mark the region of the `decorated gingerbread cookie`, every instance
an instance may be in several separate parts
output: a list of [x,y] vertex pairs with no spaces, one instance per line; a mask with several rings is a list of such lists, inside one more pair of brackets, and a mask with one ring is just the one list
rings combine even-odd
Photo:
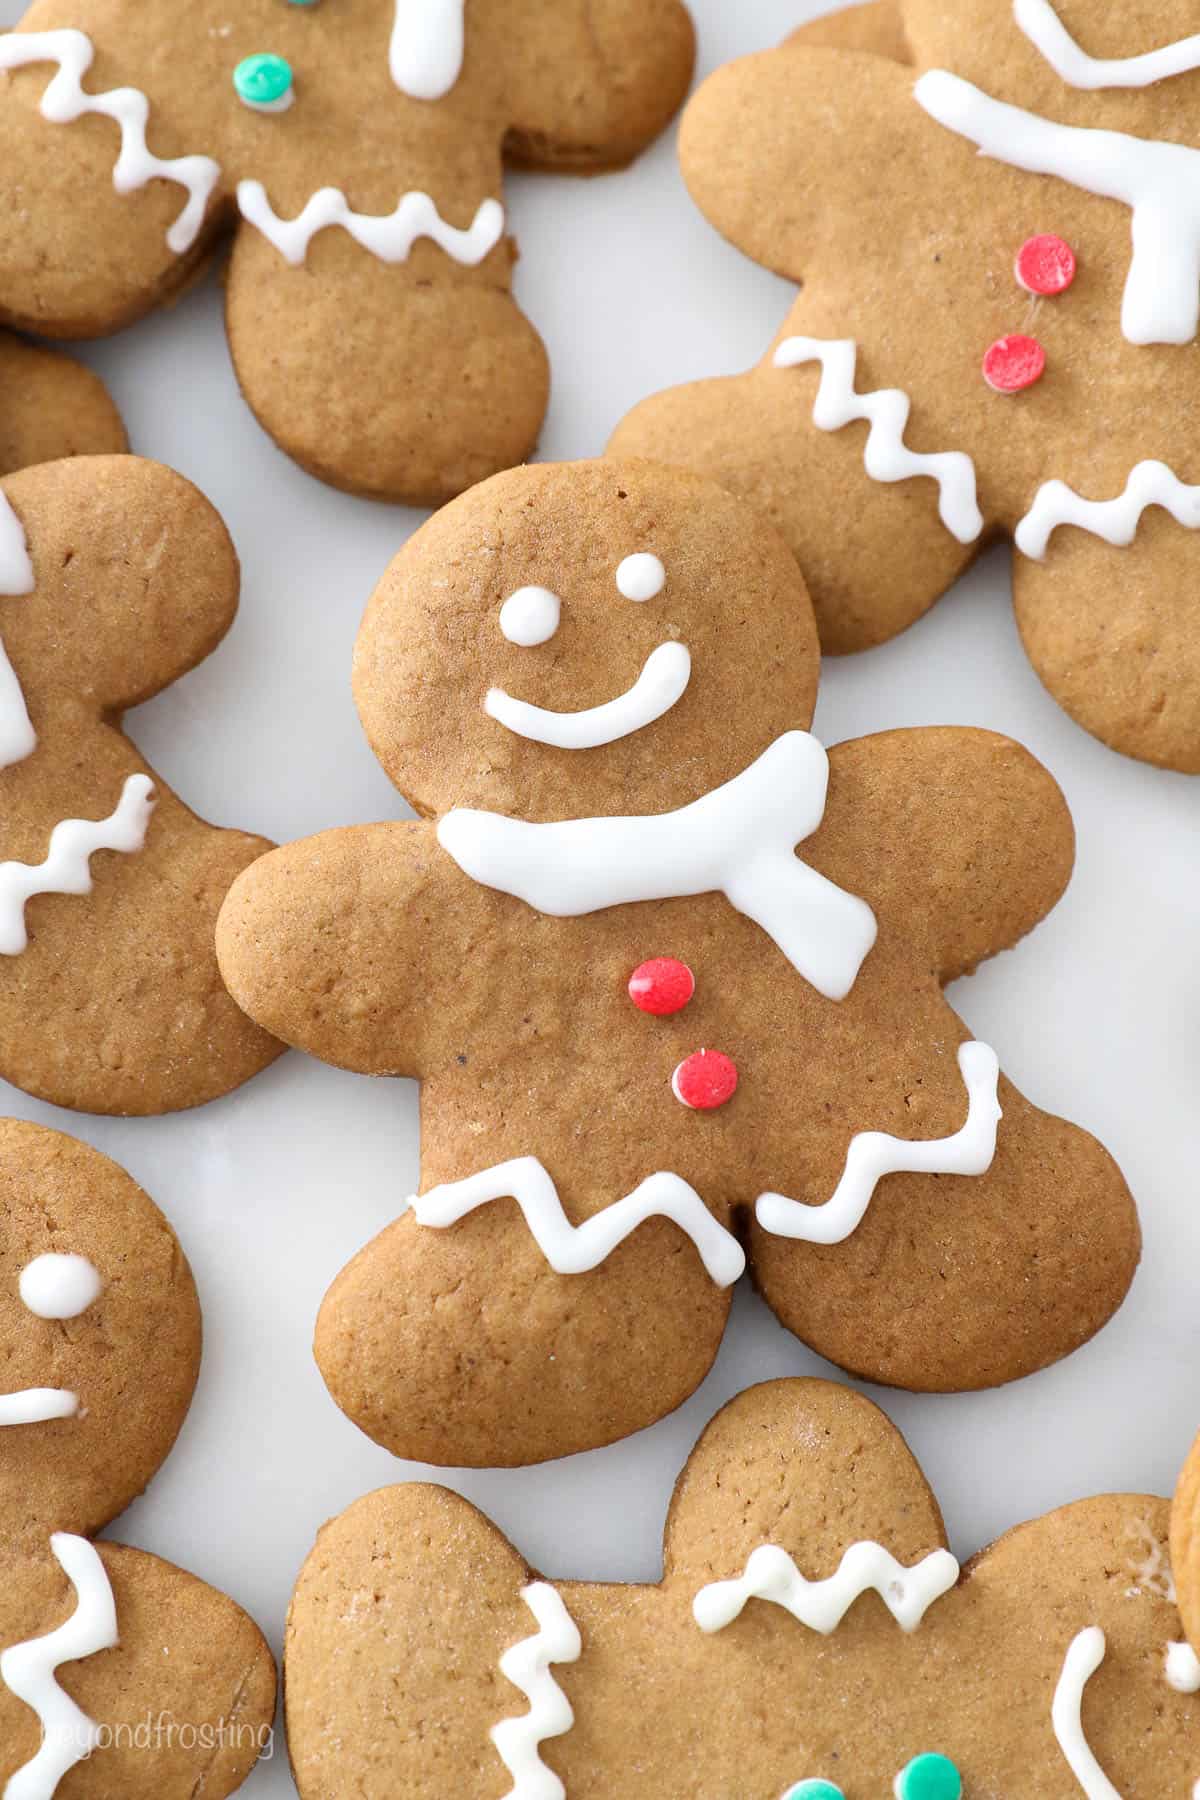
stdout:
[[595,463],[512,471],[461,497],[411,539],[374,594],[356,647],[355,695],[373,749],[421,819],[327,833],[266,856],[236,882],[218,920],[218,958],[233,995],[265,1029],[340,1066],[422,1080],[421,1196],[344,1271],[325,1300],[316,1354],[335,1398],[368,1433],[401,1454],[428,1462],[498,1464],[544,1459],[621,1437],[671,1410],[701,1381],[720,1344],[733,1284],[746,1266],[781,1321],[827,1357],[869,1378],[916,1388],[963,1389],[1010,1380],[1069,1352],[1119,1305],[1139,1257],[1136,1214],[1117,1168],[1092,1137],[1030,1106],[946,1004],[941,984],[1016,941],[1056,903],[1072,867],[1072,825],[1055,783],[1019,745],[982,731],[902,731],[825,750],[809,732],[820,659],[805,589],[784,542],[733,497],[702,479],[648,464]]
[[101,381],[89,370],[65,356],[25,343],[11,334],[0,330],[0,477],[29,465],[75,455],[119,453],[128,447],[122,422]]
[[322,479],[363,494],[433,504],[529,454],[547,406],[548,372],[543,344],[510,296],[515,255],[502,198],[502,162],[581,173],[628,162],[665,126],[684,96],[693,64],[693,27],[679,0],[260,0],[35,0],[16,33],[0,38],[0,199],[20,210],[21,230],[0,237],[0,317],[53,334],[96,335],[128,324],[178,292],[230,227],[235,236],[227,288],[227,330],[241,386],[260,420],[286,452]]
[[1200,1769],[1200,1706],[1170,1593],[1166,1503],[1136,1494],[1087,1499],[1015,1529],[960,1570],[929,1487],[898,1432],[867,1399],[829,1382],[774,1381],[742,1394],[710,1423],[679,1479],[666,1527],[664,1580],[652,1587],[541,1580],[489,1522],[456,1494],[424,1483],[386,1488],[358,1502],[323,1530],[295,1588],[286,1641],[288,1738],[301,1800],[327,1800],[346,1792],[427,1800],[453,1793],[509,1795],[515,1800],[726,1800],[984,1800],[984,1796],[1037,1796],[1037,1800],[1188,1800]]
[[10,477],[0,487],[0,792],[3,823],[0,874],[0,1075],[58,1105],[98,1112],[150,1114],[191,1106],[231,1090],[270,1062],[280,1047],[232,1005],[218,975],[211,942],[218,907],[234,876],[266,848],[263,839],[204,824],[150,771],[120,727],[123,709],[151,697],[203,659],[227,632],[236,611],[239,566],[227,532],[211,506],[186,480],[157,464],[121,455],[45,464]]
[[192,1576],[140,1550],[90,1540],[142,1491],[170,1451],[190,1403],[200,1360],[200,1314],[190,1268],[165,1218],[123,1170],[82,1143],[30,1123],[0,1121],[0,1340],[4,1346],[0,1406],[0,1780],[6,1800],[49,1800],[60,1792],[88,1800],[220,1800],[239,1786],[269,1741],[276,1689],[273,1661],[258,1628],[233,1602]]
[[1200,154],[1193,146],[1200,99],[1200,42],[1193,0],[883,0],[718,71],[692,101],[682,126],[681,156],[690,191],[711,221],[748,255],[804,285],[773,346],[750,374],[678,388],[641,404],[616,431],[612,451],[687,462],[753,499],[787,535],[808,577],[825,649],[852,652],[886,640],[922,615],[992,537],[1013,537],[1016,617],[1031,661],[1054,696],[1089,731],[1125,753],[1180,770],[1200,772],[1200,642],[1192,599],[1200,567],[1200,471],[1196,450],[1200,238],[1189,199]]

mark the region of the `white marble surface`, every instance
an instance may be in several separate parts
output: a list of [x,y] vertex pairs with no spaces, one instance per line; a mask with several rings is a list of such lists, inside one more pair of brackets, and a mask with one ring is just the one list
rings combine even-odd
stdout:
[[[951,722],[997,727],[1024,740],[1063,782],[1079,827],[1079,867],[1067,899],[1032,939],[953,991],[955,1004],[1033,1099],[1099,1130],[1125,1167],[1142,1207],[1146,1257],[1130,1302],[1096,1342],[1064,1365],[1005,1391],[957,1399],[877,1396],[909,1435],[942,1501],[955,1551],[965,1555],[1019,1519],[1107,1488],[1168,1491],[1200,1419],[1198,1337],[1200,1002],[1200,823],[1196,785],[1119,760],[1075,728],[1044,693],[1022,654],[1009,608],[1007,556],[994,553],[920,625],[884,650],[828,667],[816,727],[827,742],[887,726]],[[426,1472],[396,1462],[361,1436],[329,1402],[308,1349],[315,1310],[331,1277],[393,1214],[417,1178],[417,1097],[412,1085],[367,1081],[291,1055],[239,1094],[188,1116],[124,1123],[63,1114],[6,1089],[1,1108],[81,1135],[125,1164],[168,1211],[194,1265],[206,1310],[207,1354],[194,1412],[167,1467],[112,1534],[171,1558],[231,1592],[257,1616],[278,1648],[291,1583],[320,1523],[369,1488]],[[211,283],[173,311],[83,353],[113,384],[138,448],[197,480],[228,519],[244,562],[243,611],[228,641],[204,667],[128,720],[143,751],[198,811],[281,839],[401,810],[359,731],[347,681],[355,628],[373,584],[420,516],[349,499],[318,486],[277,453],[242,405],[225,352],[217,287]],[[789,303],[789,290],[719,241],[686,199],[669,139],[629,172],[587,183],[524,176],[510,183],[512,224],[522,246],[517,293],[550,344],[556,387],[541,452],[548,459],[595,454],[632,402],[669,383],[748,366],[763,350]],[[661,1520],[676,1473],[700,1427],[727,1397],[761,1378],[825,1369],[743,1293],[714,1374],[681,1413],[620,1447],[528,1472],[438,1474],[483,1506],[546,1574],[646,1581],[658,1573]],[[775,41],[823,0],[695,0],[703,69]],[[281,1747],[243,1791],[268,1800],[293,1792]],[[0,24],[17,19],[17,0],[0,0]]]

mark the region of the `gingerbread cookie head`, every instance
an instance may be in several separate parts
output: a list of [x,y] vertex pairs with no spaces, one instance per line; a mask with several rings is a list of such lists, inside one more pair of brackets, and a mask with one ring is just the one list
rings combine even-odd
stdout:
[[0,477],[29,465],[75,455],[119,453],[128,448],[124,428],[115,407],[101,381],[91,371],[67,357],[23,342],[9,333],[0,331]]
[[3,1340],[3,1392],[0,1396],[0,1512],[6,1544],[55,1530],[94,1535],[143,1490],[168,1454],[188,1409],[198,1372],[201,1335],[199,1305],[190,1270],[172,1230],[146,1194],[116,1165],[71,1138],[10,1119],[0,1124],[0,1336]]
[[344,1067],[423,1082],[421,1190],[401,1217],[342,1272],[321,1309],[316,1354],[337,1402],[374,1437],[413,1459],[459,1464],[532,1461],[613,1440],[668,1412],[704,1377],[721,1338],[733,1283],[747,1265],[781,1320],[824,1354],[864,1375],[911,1387],[961,1388],[1010,1379],[1069,1351],[1099,1326],[1121,1300],[1138,1258],[1137,1220],[1120,1174],[1094,1140],[1026,1103],[946,1005],[940,984],[1015,941],[1052,907],[1069,873],[1074,839],[1061,795],[1043,768],[1011,741],[970,730],[898,731],[826,751],[807,730],[818,664],[804,583],[780,538],[723,489],[660,465],[616,462],[514,470],[459,499],[410,540],[382,582],[359,635],[354,689],[373,744],[420,819],[324,834],[265,857],[236,882],[218,920],[218,959],[233,995],[266,1030]]
[[21,247],[0,253],[0,316],[62,334],[100,333],[128,323],[177,291],[230,225],[236,234],[227,292],[228,331],[241,386],[262,422],[287,452],[324,480],[369,495],[434,504],[531,451],[546,407],[548,374],[543,344],[511,300],[512,248],[503,204],[502,157],[536,167],[590,170],[628,161],[664,127],[684,95],[693,63],[692,25],[680,0],[453,0],[250,0],[231,14],[215,0],[37,0],[0,50],[0,168],[22,211]]
[[1179,1617],[1169,1591],[1165,1503],[1135,1494],[1082,1501],[1014,1530],[960,1570],[929,1487],[898,1433],[867,1399],[824,1381],[780,1381],[747,1391],[717,1415],[692,1454],[671,1502],[662,1585],[642,1587],[538,1579],[496,1529],[456,1495],[427,1485],[388,1488],[361,1501],[324,1529],[295,1589],[286,1642],[288,1737],[301,1800],[329,1793],[333,1771],[367,1792],[399,1789],[420,1799],[458,1790],[661,1800],[730,1793],[771,1800],[941,1800],[1027,1793],[1058,1800],[1131,1794],[1185,1796],[1195,1783],[1200,1699],[1179,1687]]
[[189,482],[158,465],[127,456],[50,463],[9,477],[0,490],[0,776],[4,820],[0,869],[0,1068],[7,1079],[54,1103],[93,1111],[146,1114],[195,1104],[228,1091],[269,1063],[279,1049],[229,1005],[210,949],[213,919],[229,882],[264,847],[262,839],[207,826],[151,774],[119,727],[122,711],[161,690],[211,652],[234,619],[238,563],[222,521]]
[[705,469],[756,500],[786,532],[807,572],[826,649],[855,650],[891,637],[923,613],[992,536],[1013,536],[1015,605],[1027,651],[1051,692],[1088,730],[1124,752],[1179,770],[1200,771],[1200,664],[1191,601],[1200,549],[1200,470],[1193,458],[1200,245],[1188,205],[1200,80],[1193,9],[1183,0],[1113,9],[1101,0],[971,0],[950,10],[931,0],[864,8],[860,30],[836,23],[718,71],[686,113],[680,151],[691,192],[715,225],[751,256],[804,283],[803,290],[764,362],[747,376],[674,390],[636,408],[613,438],[616,453],[656,455]]

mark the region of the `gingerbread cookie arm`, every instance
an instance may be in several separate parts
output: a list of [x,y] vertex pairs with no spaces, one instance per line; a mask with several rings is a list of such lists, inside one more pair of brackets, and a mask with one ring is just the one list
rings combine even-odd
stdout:
[[979,963],[1018,942],[1056,906],[1070,878],[1074,859],[1074,828],[1064,798],[1052,776],[1020,744],[997,734],[955,726],[887,732],[841,744],[832,750],[830,791],[823,825],[805,847],[805,857],[837,883],[852,870],[856,887],[878,914],[881,938],[893,933],[916,944],[944,983],[972,971]]
[[[506,93],[511,127],[505,150],[514,160],[541,168],[593,170],[626,165],[665,128],[686,95],[695,58],[695,34],[691,19],[680,0],[568,0],[554,9],[552,23],[537,0],[491,0],[493,51],[504,57]],[[527,45],[537,37],[541,45],[538,57],[530,59]]]
[[102,382],[92,371],[65,356],[25,343],[8,333],[0,332],[0,477],[26,466],[81,454],[117,454],[128,448],[122,421]]
[[785,40],[788,45],[860,50],[886,57],[902,64],[911,64],[912,54],[905,35],[899,0],[866,0],[866,4],[853,4],[825,15],[800,28]]
[[1170,1527],[1170,1557],[1180,1611],[1187,1634],[1193,1648],[1200,1649],[1200,1439],[1196,1440],[1181,1474],[1172,1505]]
[[495,897],[467,880],[438,846],[433,827],[424,823],[400,822],[328,831],[274,851],[248,868],[230,890],[217,923],[217,954],[226,985],[244,1011],[280,1039],[338,1066],[372,1074],[422,1077],[452,1056],[457,1022],[454,1002],[469,944],[485,931]]
[[120,1793],[124,1800],[188,1800],[200,1791],[221,1800],[239,1788],[268,1740],[275,1707],[276,1675],[269,1647],[253,1621],[228,1597],[161,1559],[128,1547],[55,1534],[35,1560],[25,1552],[3,1558],[6,1646],[0,1658],[0,1781],[14,1780],[13,1793],[51,1792],[25,1783],[85,1764],[92,1737],[96,1776],[106,1793]]
[[[1158,766],[1200,774],[1200,712],[1191,697],[1200,692],[1200,648],[1190,607],[1163,604],[1163,570],[1170,564],[1181,592],[1189,591],[1200,576],[1200,542],[1161,510],[1138,516],[1136,477],[1123,497],[1104,496],[1079,507],[1060,484],[1044,493],[1038,518],[1070,520],[1070,528],[1054,527],[1041,561],[1020,554],[1013,559],[1014,607],[1024,646],[1036,672],[1058,703],[1087,731],[1120,752]],[[1159,492],[1170,499],[1165,470]],[[1136,537],[1127,544],[1126,536],[1136,520]]]

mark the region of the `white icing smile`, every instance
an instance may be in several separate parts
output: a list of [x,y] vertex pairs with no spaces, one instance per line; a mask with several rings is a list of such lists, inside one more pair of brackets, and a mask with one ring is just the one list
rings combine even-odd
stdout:
[[21,1390],[0,1396],[0,1427],[38,1424],[77,1416],[80,1409],[79,1397],[71,1391],[43,1388]]
[[500,688],[490,689],[483,704],[486,712],[509,730],[532,741],[562,749],[588,749],[619,741],[663,717],[682,697],[690,682],[691,658],[687,647],[670,641],[659,646],[649,655],[635,684],[623,694],[603,704],[578,712],[556,712],[516,699]]

